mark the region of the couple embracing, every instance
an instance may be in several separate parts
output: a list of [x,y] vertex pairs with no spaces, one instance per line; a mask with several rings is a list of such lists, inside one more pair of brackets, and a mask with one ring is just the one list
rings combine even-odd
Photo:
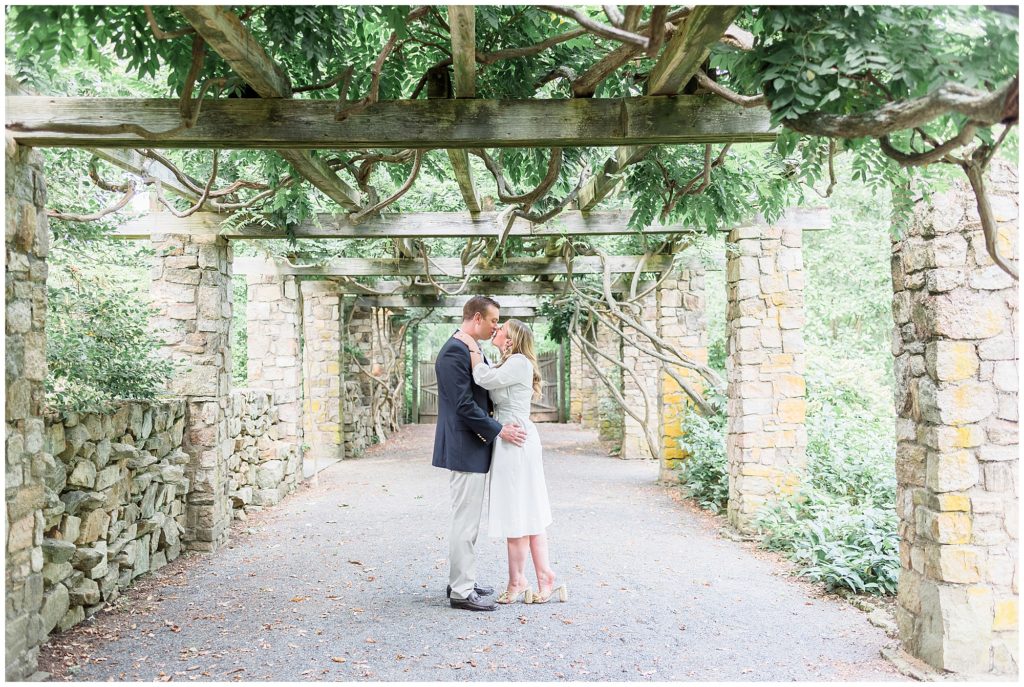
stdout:
[[[529,419],[531,399],[540,393],[541,386],[532,331],[523,323],[512,318],[499,326],[500,307],[494,299],[477,295],[464,304],[462,325],[440,350],[435,364],[439,403],[432,465],[450,470],[451,524],[449,538],[449,597],[452,608],[487,612],[522,599],[527,603],[545,603],[556,595],[564,602],[568,600],[566,585],[556,586],[556,575],[550,567],[545,529],[552,521],[542,463],[542,453],[537,429]],[[494,588],[477,583],[475,550],[485,499],[489,502],[487,529],[489,537],[507,539],[508,579],[505,591],[494,599]],[[492,364],[484,356],[479,342],[490,339],[501,352],[501,360]],[[526,576],[527,558],[532,556],[537,579],[537,591],[531,588]]]

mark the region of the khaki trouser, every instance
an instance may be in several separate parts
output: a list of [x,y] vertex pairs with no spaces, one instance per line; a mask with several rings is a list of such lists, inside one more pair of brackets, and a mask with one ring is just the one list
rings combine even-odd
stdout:
[[478,473],[451,471],[450,479],[451,525],[449,537],[449,560],[450,564],[449,583],[452,589],[452,598],[466,599],[473,590],[476,580],[476,561],[475,550],[483,508],[485,488],[486,473]]

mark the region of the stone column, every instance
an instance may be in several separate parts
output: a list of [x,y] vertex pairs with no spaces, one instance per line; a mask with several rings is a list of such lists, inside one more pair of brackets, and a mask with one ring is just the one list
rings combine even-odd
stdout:
[[727,254],[727,351],[728,415],[726,445],[729,467],[728,520],[743,530],[767,501],[793,491],[806,463],[804,348],[801,328],[804,323],[802,236],[798,223],[784,218],[772,227],[760,224],[732,229],[727,239],[739,250]]
[[304,345],[303,352],[306,386],[304,421],[305,442],[309,447],[309,457],[318,462],[341,460],[344,456],[341,409],[342,378],[341,373],[341,306],[336,283],[328,281],[304,281],[301,285],[303,312],[302,320]]
[[[658,334],[682,354],[706,366],[708,358],[708,342],[704,295],[705,283],[705,268],[698,258],[691,257],[673,278],[665,280],[657,290],[658,316]],[[678,481],[675,470],[680,460],[687,456],[680,446],[680,438],[686,429],[682,422],[686,406],[693,404],[673,377],[663,371],[661,382],[661,462],[660,479],[664,481]],[[677,366],[676,372],[698,391],[704,391],[704,379],[694,371]]]
[[373,361],[369,358],[373,328],[374,308],[355,306],[355,298],[346,299],[342,329],[343,344],[341,359],[342,380],[344,392],[342,406],[345,452],[346,457],[359,457],[373,442],[374,432],[370,404],[371,382],[360,372],[357,361],[367,368],[372,368]]
[[[906,236],[893,243],[892,267],[897,426],[897,507],[900,518],[901,562],[897,617],[902,642],[907,651],[939,669],[970,674],[993,673],[1012,675],[1018,671],[1018,370],[1018,284],[993,263],[986,250],[973,194],[963,182],[950,191],[930,196],[931,206],[920,203]],[[1018,193],[1016,169],[994,160],[988,194],[999,229],[997,243],[1000,253],[1018,266]]]
[[574,343],[570,343],[570,414],[572,421],[580,423],[584,427],[593,427],[596,414],[597,403],[593,387],[593,378],[588,372],[588,365],[579,346]]
[[301,464],[303,436],[301,418],[302,389],[301,324],[298,285],[293,275],[248,275],[247,280],[247,374],[249,388],[272,390],[272,407],[276,412],[276,423],[268,439],[274,442],[274,459],[261,464],[260,470],[276,477],[283,469],[284,481],[257,476],[257,485],[266,484],[268,488],[257,488],[253,495],[253,503],[262,506],[276,504],[287,493],[293,490],[301,476],[298,469]]
[[234,447],[227,422],[231,399],[231,361],[230,336],[232,308],[231,249],[226,240],[215,236],[155,234],[151,237],[155,254],[151,276],[151,295],[156,314],[151,322],[164,342],[162,353],[179,363],[179,369],[169,384],[170,393],[184,398],[187,403],[184,449],[190,456],[186,474],[192,487],[188,496],[185,532],[182,539],[189,550],[214,551],[227,541],[232,512],[228,493],[230,476],[228,465]]
[[55,590],[44,596],[43,512],[47,499],[44,477],[53,458],[44,452],[44,382],[47,374],[45,325],[47,309],[46,279],[49,230],[45,211],[46,191],[42,156],[28,148],[7,143],[5,164],[5,265],[6,345],[5,467],[6,539],[5,570],[5,680],[21,681],[36,673],[39,647],[50,628],[44,626],[43,608],[67,601],[67,589],[59,585],[63,598],[54,598]]
[[[622,327],[626,335],[622,344],[622,358],[624,365],[635,373],[635,377],[627,373],[623,373],[623,396],[628,406],[634,409],[642,418],[645,399],[640,384],[646,393],[649,430],[656,443],[660,443],[660,423],[661,363],[648,355],[642,354],[635,344],[639,343],[647,349],[651,346],[649,339],[628,327]],[[642,425],[628,414],[624,414],[622,444],[620,458],[629,460],[638,459],[658,459],[653,455]],[[639,320],[654,329],[657,325],[657,295],[652,292],[641,301],[642,311]]]
[[[623,436],[623,418],[625,414],[611,391],[597,376],[596,371],[590,370],[592,377],[593,395],[596,406],[596,422],[600,440],[621,444]],[[616,359],[622,360],[622,338],[609,327],[598,324],[596,335],[596,342],[599,349]],[[612,386],[621,393],[623,389],[623,372],[620,367],[601,357],[596,357],[597,366],[601,374],[611,382]]]

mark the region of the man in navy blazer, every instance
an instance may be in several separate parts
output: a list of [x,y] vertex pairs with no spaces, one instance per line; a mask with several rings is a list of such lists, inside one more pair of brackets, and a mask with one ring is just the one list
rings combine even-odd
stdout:
[[[503,425],[492,418],[488,392],[473,382],[468,345],[451,337],[439,351],[435,364],[439,403],[432,465],[450,470],[451,525],[449,539],[449,559],[450,565],[448,594],[452,608],[479,611],[495,610],[494,587],[477,586],[475,549],[483,507],[486,475],[490,468],[493,444],[497,437],[521,446],[526,438],[526,430],[514,424]],[[490,340],[498,326],[499,304],[491,298],[476,295],[464,304],[461,330],[477,341]]]

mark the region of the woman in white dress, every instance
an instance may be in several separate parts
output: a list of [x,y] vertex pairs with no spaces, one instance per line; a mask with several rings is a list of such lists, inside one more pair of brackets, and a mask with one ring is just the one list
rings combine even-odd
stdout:
[[[509,319],[496,331],[492,342],[502,353],[502,360],[492,368],[484,362],[476,341],[465,335],[463,340],[470,350],[474,382],[489,391],[494,407],[495,419],[503,423],[514,422],[526,430],[527,438],[523,446],[518,447],[499,438],[495,442],[489,476],[488,536],[507,539],[509,579],[506,590],[497,599],[498,603],[513,603],[523,597],[526,603],[545,603],[557,593],[561,602],[568,599],[567,587],[563,584],[556,587],[556,575],[550,567],[545,529],[552,521],[542,462],[542,450],[537,429],[529,418],[532,398],[540,394],[541,386],[532,331],[519,320]],[[527,556],[532,556],[537,580],[537,593],[533,593],[526,576]]]

